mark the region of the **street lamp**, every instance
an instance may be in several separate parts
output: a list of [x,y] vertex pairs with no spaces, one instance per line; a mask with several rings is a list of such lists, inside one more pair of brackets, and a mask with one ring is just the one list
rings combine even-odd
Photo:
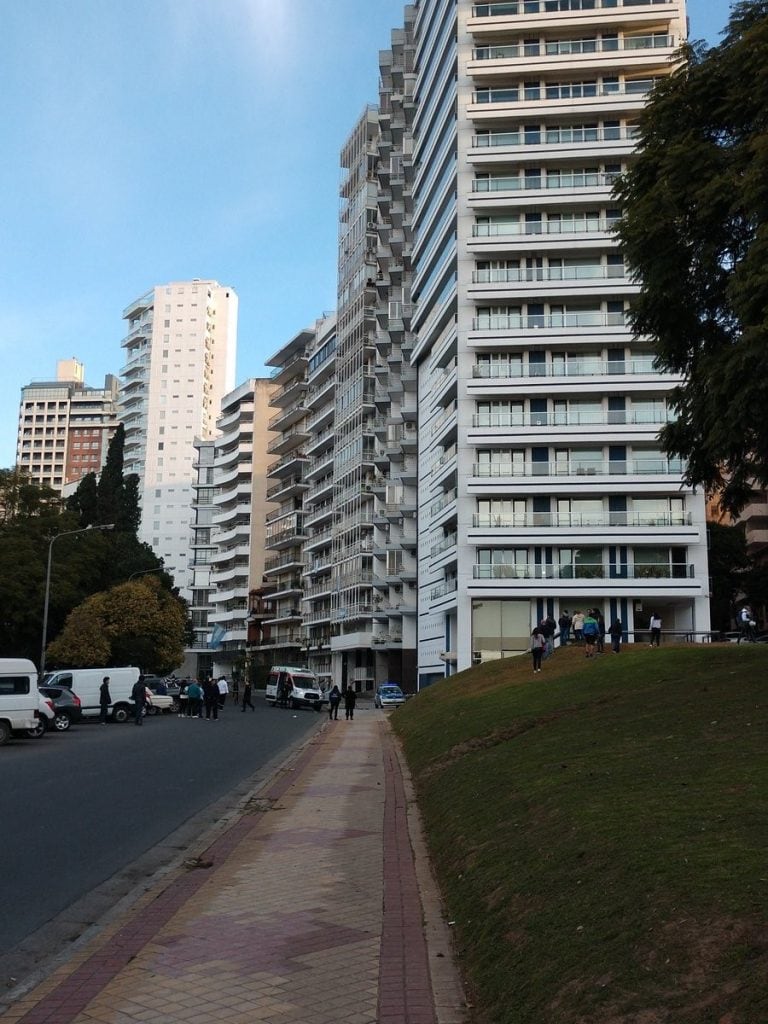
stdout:
[[54,542],[62,537],[97,530],[114,530],[114,524],[104,524],[100,525],[93,525],[77,530],[63,532],[52,537],[49,542],[48,549],[46,583],[45,591],[40,664],[40,679],[44,679],[46,654],[47,631],[50,589],[52,561],[52,552]]
[[132,580],[134,577],[150,573],[160,572],[164,571],[164,566],[138,571],[133,573],[128,576],[128,581]]

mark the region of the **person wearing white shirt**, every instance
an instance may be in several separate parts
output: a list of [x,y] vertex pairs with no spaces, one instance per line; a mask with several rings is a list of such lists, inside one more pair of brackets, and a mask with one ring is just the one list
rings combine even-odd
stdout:
[[225,704],[226,698],[229,692],[229,686],[225,676],[221,675],[217,682],[219,697],[218,703],[219,709],[223,709]]

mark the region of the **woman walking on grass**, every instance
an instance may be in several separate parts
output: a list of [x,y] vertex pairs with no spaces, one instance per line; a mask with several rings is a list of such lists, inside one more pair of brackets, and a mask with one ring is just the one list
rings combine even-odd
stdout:
[[546,645],[546,639],[539,627],[535,627],[532,632],[531,637],[531,650],[533,665],[533,669],[534,673],[540,672],[544,650]]

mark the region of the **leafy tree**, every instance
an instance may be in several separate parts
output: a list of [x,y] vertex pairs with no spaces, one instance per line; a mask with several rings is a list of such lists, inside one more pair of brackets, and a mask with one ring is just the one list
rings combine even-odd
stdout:
[[617,185],[616,194],[625,209],[618,232],[629,268],[640,277],[641,291],[630,311],[634,332],[652,338],[660,367],[684,377],[672,396],[679,417],[660,432],[665,450],[688,460],[687,481],[720,493],[722,507],[736,513],[746,504],[754,484],[768,486],[768,375],[765,371],[768,326],[768,0],[745,0],[735,4],[723,42],[710,50],[700,44],[683,48],[681,67],[656,87],[640,121],[637,157]]
[[744,574],[751,564],[747,554],[745,531],[743,524],[731,526],[717,523],[709,523],[708,528],[709,553],[708,557],[711,591],[711,619],[713,627],[725,631],[733,628],[734,602],[738,595],[743,592]]
[[17,467],[6,469],[0,469],[0,525],[11,523],[18,519],[23,519],[52,511],[58,512],[61,502],[58,493],[48,486],[31,481],[25,472]]
[[182,663],[186,613],[184,602],[164,588],[154,576],[148,576],[115,587],[92,596],[71,612],[59,637],[47,647],[49,664],[85,667],[100,665],[138,664],[144,671],[162,674],[170,672]]

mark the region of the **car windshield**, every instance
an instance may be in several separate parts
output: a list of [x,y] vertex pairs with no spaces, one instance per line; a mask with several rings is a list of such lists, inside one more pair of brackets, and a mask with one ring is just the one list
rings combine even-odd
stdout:
[[384,696],[401,696],[402,692],[400,688],[395,686],[385,686],[380,688],[380,693]]
[[316,687],[316,683],[314,677],[309,675],[305,675],[293,674],[292,678],[294,685],[298,687],[311,689]]

